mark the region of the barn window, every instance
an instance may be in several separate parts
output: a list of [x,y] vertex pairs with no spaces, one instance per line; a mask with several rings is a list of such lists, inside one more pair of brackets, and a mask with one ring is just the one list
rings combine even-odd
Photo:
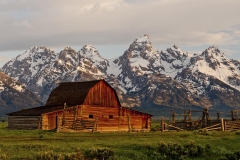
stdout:
[[113,119],[113,115],[109,115],[109,119]]
[[93,118],[93,115],[91,114],[90,113],[89,118]]

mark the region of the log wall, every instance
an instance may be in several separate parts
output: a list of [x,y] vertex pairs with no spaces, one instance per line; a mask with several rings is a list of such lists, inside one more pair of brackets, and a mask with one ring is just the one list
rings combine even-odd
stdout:
[[[97,131],[118,131],[118,124],[119,114],[118,116],[119,108],[117,107],[108,107],[98,106],[82,105],[84,106],[80,106],[80,110],[82,110],[82,114],[78,116],[80,116],[84,119],[97,119],[98,121],[97,127]],[[88,118],[91,116],[92,114],[92,118]]]
[[8,116],[8,128],[13,129],[40,129],[41,123],[41,117],[39,116]]
[[[150,131],[151,125],[151,117],[143,114],[141,115],[137,115],[134,111],[134,113],[130,110],[126,111],[123,115],[118,115],[120,108],[114,107],[92,106],[94,105],[83,105],[78,107],[77,116],[76,114],[77,123],[79,123],[82,121],[86,125],[88,122],[91,127],[87,127],[87,129],[93,128],[93,125],[96,120],[97,122],[96,131],[102,132],[111,131],[142,131],[140,130]],[[64,128],[68,129],[72,129],[74,125],[74,115],[69,112],[66,114],[65,119]],[[63,116],[62,118],[60,115],[60,120],[57,121],[59,122],[61,126]],[[79,125],[78,127],[82,129]]]

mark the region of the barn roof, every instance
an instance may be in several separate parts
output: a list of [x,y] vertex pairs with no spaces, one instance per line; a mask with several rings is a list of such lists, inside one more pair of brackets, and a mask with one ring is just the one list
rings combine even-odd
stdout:
[[13,116],[41,116],[41,114],[52,112],[58,111],[59,110],[63,110],[64,108],[64,106],[62,105],[60,106],[44,106],[32,108],[28,109],[15,112],[9,113],[6,115]]
[[50,106],[55,105],[55,106],[59,105],[63,105],[65,103],[68,105],[78,105],[83,104],[83,103],[87,96],[90,89],[95,85],[101,81],[105,81],[103,80],[93,80],[95,81],[77,82],[68,82],[60,83],[60,85],[52,91],[47,101],[45,106]]

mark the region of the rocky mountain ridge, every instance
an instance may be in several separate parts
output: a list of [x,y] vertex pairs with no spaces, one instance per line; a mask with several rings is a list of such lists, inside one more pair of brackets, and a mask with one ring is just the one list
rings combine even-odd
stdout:
[[11,78],[2,72],[0,72],[0,115],[4,115],[4,114],[18,110],[25,109],[37,106],[39,106],[43,105],[43,102],[39,99],[37,95],[28,90],[26,86],[19,82]]
[[69,81],[81,81],[104,78],[108,82],[116,89],[123,106],[149,106],[153,105],[161,107],[164,106],[179,107],[194,106],[214,108],[240,108],[240,61],[228,59],[216,46],[212,46],[207,49],[200,55],[195,54],[192,56],[175,45],[163,51],[159,51],[152,46],[148,35],[143,35],[135,40],[125,52],[123,55],[117,58],[108,60],[101,57],[96,48],[91,45],[87,45],[78,51],[76,51],[70,47],[66,47],[62,52],[56,53],[52,50],[45,47],[33,47],[29,49],[24,53],[18,56],[7,63],[2,68],[3,72],[25,84],[29,89],[38,95],[42,99],[46,101],[50,93],[60,82]]

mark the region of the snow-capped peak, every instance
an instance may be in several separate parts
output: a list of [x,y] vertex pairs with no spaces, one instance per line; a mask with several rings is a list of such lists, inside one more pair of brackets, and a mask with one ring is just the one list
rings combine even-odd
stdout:
[[97,49],[93,46],[89,44],[86,45],[79,51],[81,55],[82,55],[89,58],[97,56],[102,58],[99,54]]
[[135,42],[139,43],[143,43],[143,42],[147,43],[151,43],[148,35],[146,34],[145,34],[141,36],[136,39]]
[[176,45],[174,44],[172,47],[175,49],[181,49]]
[[225,54],[221,53],[217,46],[210,46],[209,48],[205,50],[202,54],[203,55],[206,57],[213,57],[216,58],[214,57],[219,56],[223,57],[224,55]]
[[68,46],[63,49],[65,50],[74,50],[69,46]]
[[183,54],[185,53],[181,50],[181,48],[174,44],[172,47],[168,48],[168,49],[176,52],[182,55]]
[[123,57],[127,59],[136,58],[141,58],[141,57],[146,60],[153,59],[158,59],[160,56],[159,52],[155,49],[153,48],[151,43],[149,39],[149,36],[145,34],[146,35],[141,36],[134,41],[130,46],[128,50],[124,53]]
[[75,50],[68,46],[64,48],[65,49],[61,51],[59,55],[59,59],[64,60],[62,61],[66,61],[70,60],[71,62],[71,63],[75,61],[77,61],[78,58],[77,53]]
[[174,45],[166,50],[169,52],[171,52],[169,53],[173,55],[172,56],[176,58],[180,56],[186,56],[189,54],[186,52],[184,52],[180,49],[182,48],[180,48],[176,45]]
[[85,61],[86,59],[92,63],[102,71],[100,72],[104,72],[105,73],[107,69],[107,67],[109,64],[108,60],[105,59],[100,56],[100,54],[99,54],[97,49],[93,46],[89,44],[88,44],[84,46],[78,53],[83,60]]
[[217,46],[213,45],[214,46],[210,46],[207,50],[212,50],[212,52],[220,52],[220,51]]

